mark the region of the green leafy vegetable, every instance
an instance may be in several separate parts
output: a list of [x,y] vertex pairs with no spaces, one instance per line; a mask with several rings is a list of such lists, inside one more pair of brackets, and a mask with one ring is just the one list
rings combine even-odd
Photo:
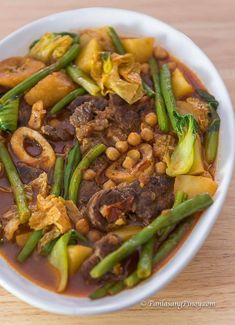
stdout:
[[18,118],[19,104],[19,100],[18,98],[8,99],[5,103],[1,104],[0,102],[0,129],[4,131],[8,131],[13,132],[17,129]]
[[197,131],[197,124],[193,116],[189,114],[182,116],[175,112],[174,112],[176,123],[177,134],[179,140],[177,146],[172,154],[167,167],[166,172],[168,176],[174,177],[183,174],[187,174],[190,170],[192,166],[194,159],[194,144],[196,139]]
[[62,57],[67,51],[73,43],[73,39],[70,35],[66,34],[67,35],[62,35],[55,33],[47,32],[37,41],[30,47],[30,56],[31,56],[41,61],[46,63],[55,61]]
[[71,235],[71,231],[69,231],[59,238],[56,242],[49,256],[49,260],[50,264],[56,268],[59,271],[60,277],[58,288],[58,292],[61,292],[66,288],[68,280],[68,253],[67,248]]
[[201,97],[200,98],[207,102],[216,110],[219,104],[219,103],[214,96],[210,94],[206,91],[201,89],[196,89],[197,94]]
[[216,110],[217,110],[219,103],[215,98],[214,96],[205,91],[201,89],[196,89],[196,91],[201,98],[202,99],[208,103],[208,105],[210,113],[210,123],[205,136],[205,153],[206,161],[210,164],[212,164],[216,158],[217,154],[219,140],[220,118]]
[[185,174],[189,172],[193,164],[194,160],[194,144],[196,139],[197,133],[197,122],[191,114],[181,115],[177,112],[176,108],[176,104],[172,88],[171,79],[171,74],[168,65],[164,64],[161,69],[160,74],[160,78],[161,88],[166,106],[173,130],[175,131],[178,137],[178,143],[173,153],[168,161],[167,166],[166,172],[169,176],[174,177],[178,175]]
[[142,85],[142,81],[140,75],[140,66],[135,60],[133,55],[129,53],[122,55],[115,53],[105,52],[101,52],[95,56],[91,66],[91,74],[92,78],[96,81],[100,88],[101,94],[105,96],[109,93],[115,93],[125,100],[127,103],[132,104],[138,100],[142,97],[144,93]]

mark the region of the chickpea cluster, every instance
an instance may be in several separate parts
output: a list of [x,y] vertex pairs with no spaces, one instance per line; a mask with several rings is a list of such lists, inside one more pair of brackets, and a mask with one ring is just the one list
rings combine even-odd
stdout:
[[[141,159],[141,154],[137,147],[143,142],[151,142],[154,138],[154,133],[153,129],[157,122],[157,115],[153,112],[149,112],[144,118],[144,120],[141,124],[141,129],[140,134],[136,132],[131,132],[128,136],[126,141],[120,140],[115,143],[115,147],[108,147],[106,150],[106,155],[109,160],[113,162],[118,160],[122,154],[126,155],[122,163],[122,167],[127,170],[133,168]],[[96,177],[96,172],[91,169],[87,169],[84,173],[83,178],[88,181],[93,181]],[[160,161],[155,164],[155,170],[157,174],[161,175],[165,173],[166,169],[166,164]],[[108,190],[113,188],[117,185],[113,180],[109,179],[103,185],[103,189]]]
[[[134,167],[138,162],[141,158],[141,152],[136,148],[132,148],[139,146],[143,142],[151,142],[154,138],[154,133],[152,129],[157,123],[157,117],[155,113],[151,112],[146,115],[143,122],[141,124],[141,130],[140,134],[136,132],[131,132],[128,136],[126,141],[116,141],[115,147],[111,147],[107,148],[106,153],[107,158],[112,161],[116,161],[122,154],[126,153],[126,156],[121,166],[126,169],[130,169]],[[104,189],[109,189],[115,186],[115,183],[109,179],[104,185]],[[159,173],[160,168],[160,164],[157,168]]]

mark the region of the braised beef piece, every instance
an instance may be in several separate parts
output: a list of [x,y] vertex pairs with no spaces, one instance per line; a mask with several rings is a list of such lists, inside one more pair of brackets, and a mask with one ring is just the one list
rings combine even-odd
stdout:
[[79,196],[78,205],[81,206],[85,206],[93,195],[97,192],[100,191],[101,188],[97,185],[95,181],[91,181],[83,180],[81,183],[79,191]]
[[19,110],[18,125],[19,127],[24,126],[28,126],[28,122],[30,118],[31,114],[31,106],[27,104],[23,98],[20,101]]
[[67,106],[67,109],[71,111],[72,113],[75,112],[76,108],[77,108],[81,105],[86,102],[90,102],[95,106],[96,110],[100,110],[101,111],[105,109],[106,106],[107,108],[108,103],[107,99],[105,97],[97,96],[83,95],[85,96],[80,96],[78,97]]
[[40,170],[42,169],[32,167],[21,162],[17,162],[16,165],[17,169],[22,181],[26,184],[37,178],[43,171],[44,170]]
[[95,180],[98,185],[101,185],[105,183],[108,179],[105,174],[106,170],[106,169],[109,165],[110,162],[106,156],[107,155],[103,155],[99,157],[95,159],[95,160],[90,167],[90,168],[96,172],[96,175]]
[[121,219],[128,223],[132,220],[139,221],[144,225],[149,224],[152,219],[161,213],[161,211],[172,207],[174,198],[173,191],[174,179],[164,175],[162,176],[154,176],[150,177],[149,182],[143,187],[141,187],[139,181],[135,181],[128,185],[122,185],[109,190],[102,190],[94,195],[89,201],[87,208],[87,214],[93,226],[102,230],[106,229],[107,230],[114,226],[117,220]]
[[119,140],[126,140],[130,132],[140,132],[141,118],[150,111],[154,111],[154,102],[146,96],[136,103],[132,105],[127,104],[126,102],[117,95],[110,95],[108,100],[103,97],[96,97],[85,95],[86,96],[81,96],[74,100],[67,108],[73,112],[69,119],[71,124],[76,130],[76,135],[81,145],[81,151],[84,153],[97,143],[103,143],[108,146],[113,145]]
[[88,122],[93,119],[94,113],[96,109],[96,108],[92,102],[92,101],[88,102],[85,102],[76,108],[74,112],[70,118],[70,122],[74,127],[78,127],[79,125],[84,124]]
[[130,132],[140,132],[140,116],[136,104],[130,105],[128,104],[117,95],[110,95],[109,104],[109,110],[111,113],[109,117],[109,123],[110,121],[109,127],[106,133],[106,136],[108,140],[110,145],[114,145],[116,141],[121,140],[126,140],[126,139]]
[[41,130],[43,134],[47,138],[50,140],[54,141],[58,141],[62,140],[63,141],[67,141],[71,139],[72,135],[67,129],[65,129],[58,127],[54,127],[50,125],[46,125],[42,127]]
[[92,268],[101,261],[104,257],[118,248],[122,243],[121,239],[116,235],[114,234],[109,233],[103,237],[98,241],[95,244],[95,248],[94,252],[82,265],[80,270],[82,275],[84,279],[90,282],[91,281],[95,282],[93,281],[95,280],[91,279],[90,274],[89,274]]
[[164,175],[162,176],[155,176],[151,177],[149,182],[141,189],[139,193],[138,198],[135,203],[135,214],[139,217],[137,218],[143,221],[143,222],[148,221],[152,218],[157,217],[164,209],[168,209],[172,207],[174,200],[173,188],[174,186],[174,179]]

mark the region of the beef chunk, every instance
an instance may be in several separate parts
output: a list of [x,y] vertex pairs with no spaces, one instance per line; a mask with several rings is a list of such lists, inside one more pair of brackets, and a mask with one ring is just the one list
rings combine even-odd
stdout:
[[138,112],[136,108],[136,105],[129,105],[118,96],[116,95],[112,95],[111,97],[110,95],[109,105],[112,110],[112,115],[111,119],[113,122],[111,128],[116,128],[120,129],[122,133],[127,136],[130,132],[132,132],[139,131],[140,125],[140,121]]
[[89,181],[83,180],[80,186],[79,195],[79,206],[85,206],[88,202],[91,197],[97,192],[100,191],[100,187],[93,181]]
[[16,166],[22,181],[26,184],[37,178],[43,171],[40,169],[29,166],[21,162],[17,162]]
[[68,129],[64,129],[59,127],[54,127],[50,125],[44,125],[41,130],[44,135],[50,140],[54,141],[58,141],[62,140],[63,141],[67,141],[71,139],[72,135]]
[[69,118],[69,114],[67,111],[63,111],[59,114],[59,118],[55,118],[47,117],[47,121],[46,119],[44,126],[41,129],[42,133],[44,134],[47,139],[56,142],[65,141],[69,141],[73,139],[75,134],[75,130],[73,126],[70,123]]
[[139,181],[135,181],[129,185],[116,187],[110,190],[102,190],[94,195],[90,200],[87,207],[87,213],[92,224],[97,228],[102,230],[106,229],[107,230],[118,224],[119,219],[126,223],[133,219],[139,221],[144,225],[148,224],[153,218],[160,214],[162,210],[167,209],[172,207],[174,198],[173,193],[173,188],[174,180],[167,176],[152,176],[144,187],[141,187]]
[[88,122],[93,118],[96,108],[92,102],[92,101],[88,102],[85,102],[76,108],[74,112],[70,118],[70,123],[75,127],[77,127],[82,124],[86,124]]
[[151,177],[148,183],[141,190],[138,197],[138,200],[136,200],[134,209],[136,214],[140,220],[148,222],[151,218],[157,217],[161,212],[162,210],[167,209],[172,207],[174,199],[173,190],[174,182],[173,178],[165,176],[154,176],[156,177]]
[[86,102],[90,102],[95,106],[96,110],[100,110],[101,111],[105,109],[105,108],[108,104],[108,102],[106,98],[100,96],[96,96],[84,95],[85,96],[81,96],[77,97],[74,101],[73,100],[67,108],[69,110],[72,112],[75,112],[76,108],[78,108],[78,107]]
[[107,145],[114,145],[119,140],[126,140],[130,132],[140,132],[141,118],[144,112],[148,112],[153,110],[153,102],[147,98],[147,97],[132,105],[128,104],[117,95],[110,95],[109,101],[102,97],[82,96],[73,101],[69,106],[73,113],[70,118],[70,122],[76,129],[76,136],[81,144],[81,148],[83,152],[89,149],[97,140]]
[[106,235],[101,239],[95,243],[95,250],[93,254],[83,263],[81,269],[80,269],[83,276],[86,280],[90,281],[92,280],[89,274],[92,268],[97,264],[107,255],[115,250],[120,246],[122,242],[120,238],[116,235],[111,233]]

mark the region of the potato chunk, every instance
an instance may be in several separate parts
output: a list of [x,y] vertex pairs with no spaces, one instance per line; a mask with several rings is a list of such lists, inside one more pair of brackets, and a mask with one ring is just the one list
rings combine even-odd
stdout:
[[30,90],[26,93],[25,98],[26,102],[30,105],[34,105],[37,101],[42,100],[45,109],[52,106],[69,93],[76,88],[71,79],[63,72],[54,72],[43,79]]
[[124,47],[128,53],[132,53],[134,56],[136,61],[142,63],[147,61],[151,57],[153,52],[154,38],[150,37],[145,37],[143,38],[130,38],[122,39],[122,42]]
[[172,74],[172,85],[174,94],[177,98],[185,96],[190,95],[194,90],[192,86],[185,78],[182,72],[177,68],[176,68]]
[[98,54],[102,49],[96,38],[93,38],[82,48],[77,58],[75,63],[85,72],[89,74],[90,74],[91,67],[93,59],[93,58],[97,56]]
[[175,178],[174,192],[181,191],[187,193],[189,199],[190,198],[191,198],[198,194],[203,193],[207,193],[212,196],[213,196],[217,189],[217,183],[211,179],[206,177],[200,176],[184,175],[180,175]]
[[92,254],[92,248],[86,246],[78,245],[69,245],[68,248],[68,255],[69,269],[69,273],[72,274],[76,273],[76,272],[85,260],[86,259]]

